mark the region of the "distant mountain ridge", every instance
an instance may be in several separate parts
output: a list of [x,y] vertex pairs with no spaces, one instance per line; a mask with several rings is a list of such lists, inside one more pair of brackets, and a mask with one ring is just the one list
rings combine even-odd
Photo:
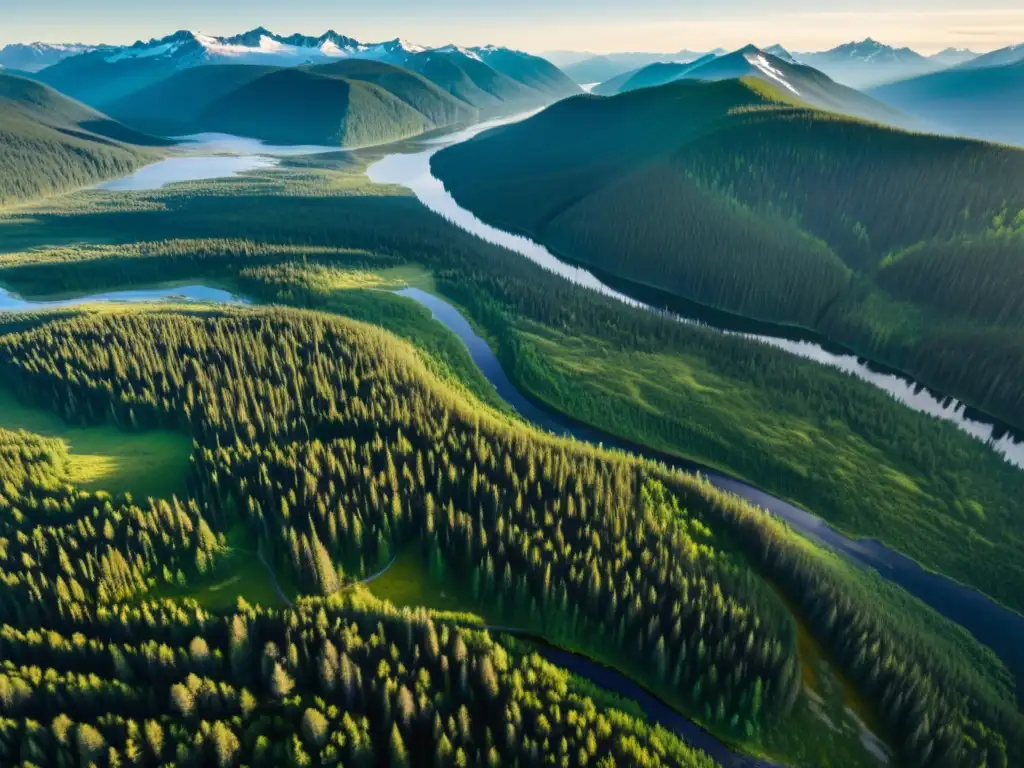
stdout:
[[940,61],[926,57],[909,48],[897,48],[883,44],[869,37],[863,41],[846,43],[824,52],[795,54],[796,60],[820,70],[836,81],[857,88],[869,87],[939,70],[944,66]]
[[[473,107],[500,109],[512,105],[541,106],[557,98],[580,91],[563,73],[544,59],[516,51],[488,46],[467,49],[449,45],[432,49],[397,38],[386,42],[367,44],[330,30],[316,37],[297,34],[282,36],[261,27],[231,37],[216,37],[186,30],[128,46],[104,48],[70,57],[38,73],[38,79],[73,97],[103,109],[183,70],[208,65],[241,64],[283,67],[312,66],[353,59],[377,61],[417,71],[458,97],[471,96],[465,100]],[[440,71],[435,80],[432,71]]]
[[1024,146],[1024,58],[1015,62],[998,66],[976,67],[973,61],[961,66],[879,87],[868,92],[871,96],[920,119],[928,129],[938,132],[961,135],[1020,146]]
[[92,51],[105,46],[88,45],[79,43],[57,44],[38,42],[32,43],[14,43],[0,48],[0,69],[17,70],[29,73],[35,73],[64,59]]
[[976,59],[981,55],[969,49],[949,47],[929,57],[933,61],[945,67],[951,67],[967,63]]
[[685,49],[672,53],[630,52],[593,55],[563,67],[564,73],[578,84],[603,83],[613,78],[655,63],[689,63],[710,54],[716,55],[726,52],[720,48],[710,52],[697,52]]
[[974,58],[961,64],[960,68],[969,69],[976,69],[1014,64],[1024,60],[1024,43],[1008,46]]
[[772,50],[789,58],[785,59],[768,50],[749,45],[739,50],[720,56],[708,55],[689,64],[655,63],[602,84],[593,89],[594,94],[608,96],[644,88],[660,86],[677,80],[697,80],[716,81],[751,77],[781,88],[783,93],[808,105],[864,119],[893,124],[906,124],[906,118],[894,109],[853,89],[835,82],[823,73],[809,66],[798,64],[782,46],[772,46]]

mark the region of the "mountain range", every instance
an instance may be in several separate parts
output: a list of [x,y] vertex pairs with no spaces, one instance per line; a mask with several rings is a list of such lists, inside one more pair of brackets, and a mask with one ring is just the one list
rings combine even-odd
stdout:
[[839,113],[890,124],[909,123],[909,118],[892,108],[853,89],[835,82],[816,69],[797,63],[785,49],[777,45],[763,50],[751,45],[737,51],[719,56],[709,54],[688,64],[674,63],[654,63],[635,71],[623,74],[594,88],[592,93],[607,96],[645,88],[655,87],[679,80],[694,80],[717,81],[742,78],[753,78],[781,88],[786,93],[808,105]]
[[[762,49],[789,63],[801,63],[818,69],[842,84],[857,88],[869,87],[964,64],[980,56],[966,49],[949,48],[932,56],[924,56],[908,48],[895,48],[869,38],[862,41],[847,43],[826,51],[816,52],[791,53],[779,43]],[[563,51],[555,52],[553,61],[563,67],[566,74],[579,83],[603,83],[613,78],[655,63],[688,63],[703,57],[706,53],[683,50],[675,53],[627,53],[588,55]],[[710,54],[721,55],[726,51],[715,48]]]
[[499,111],[524,106],[538,106],[579,91],[577,87],[555,67],[543,59],[520,52],[491,47],[466,49],[453,46],[431,49],[399,39],[369,45],[331,31],[316,37],[300,35],[280,36],[261,27],[232,37],[215,37],[189,31],[117,48],[106,47],[69,57],[37,73],[37,78],[62,92],[98,108],[105,108],[185,69],[216,64],[254,64],[279,67],[313,66],[350,59],[377,61],[414,70],[475,107]]
[[1024,44],[1004,48],[968,60],[948,69],[877,87],[868,91],[871,96],[917,118],[926,130],[1024,146]]

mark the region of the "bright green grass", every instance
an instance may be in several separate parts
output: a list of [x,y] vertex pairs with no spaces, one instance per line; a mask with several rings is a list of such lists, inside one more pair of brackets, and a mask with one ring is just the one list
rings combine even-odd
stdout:
[[[1024,540],[1008,511],[993,501],[1003,492],[997,485],[987,488],[962,466],[945,466],[942,472],[929,472],[889,450],[874,434],[806,407],[800,391],[784,396],[765,392],[755,384],[717,373],[713,361],[682,354],[655,354],[620,348],[596,338],[573,336],[531,323],[520,323],[519,337],[533,362],[513,368],[520,388],[580,420],[630,440],[710,465],[745,479],[818,514],[851,536],[875,538],[937,571],[1002,597],[1012,594],[1013,570],[996,565],[1019,563]],[[990,494],[987,505],[973,494]],[[965,448],[984,452],[985,447],[965,444]]]
[[[146,595],[146,599],[165,598],[192,598],[210,611],[222,611],[235,609],[240,598],[253,605],[257,604],[269,607],[284,607],[284,602],[274,583],[274,578],[268,568],[260,559],[256,547],[244,525],[239,524],[231,528],[226,535],[227,552],[219,559],[214,573],[207,577],[193,577],[187,586],[159,585]],[[296,594],[290,581],[282,580],[281,587],[290,598]]]
[[485,624],[490,623],[480,610],[469,611],[467,601],[453,586],[443,583],[438,583],[424,568],[420,551],[416,544],[404,548],[397,556],[391,567],[383,574],[365,584],[366,588],[378,598],[389,601],[399,607],[424,607],[437,611],[474,614]]
[[0,428],[15,430],[21,429],[41,435],[61,439],[67,446],[69,453],[67,472],[68,481],[86,490],[103,490],[113,493],[130,492],[138,501],[148,497],[167,498],[173,495],[184,496],[192,443],[185,435],[165,430],[131,432],[105,425],[78,427],[70,425],[49,410],[21,404],[9,390],[0,388]]

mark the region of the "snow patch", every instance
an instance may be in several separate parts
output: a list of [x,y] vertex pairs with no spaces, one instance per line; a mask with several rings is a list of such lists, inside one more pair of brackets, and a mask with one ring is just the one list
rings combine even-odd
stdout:
[[799,92],[786,80],[782,73],[771,65],[762,53],[755,54],[745,54],[746,60],[770,78],[780,83],[793,93],[799,96]]
[[129,48],[105,59],[106,63],[116,63],[123,60],[130,59],[136,59],[151,58],[163,55],[169,55],[175,52],[180,45],[176,43],[165,43],[160,45],[137,48]]
[[478,61],[483,61],[480,55],[474,50],[463,48],[453,44],[449,44],[432,50],[441,53],[456,53]]

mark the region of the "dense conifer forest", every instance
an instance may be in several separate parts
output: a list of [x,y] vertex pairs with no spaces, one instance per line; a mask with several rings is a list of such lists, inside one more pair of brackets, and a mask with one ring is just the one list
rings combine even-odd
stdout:
[[[530,765],[551,754],[648,764],[705,765],[671,736],[648,728],[530,654],[447,619],[366,602],[353,583],[388,561],[399,547],[415,546],[431,571],[471,585],[474,594],[543,636],[612,661],[720,733],[756,743],[784,725],[802,688],[795,622],[776,589],[786,594],[880,714],[885,731],[909,765],[1007,766],[1024,754],[1022,718],[1012,698],[939,638],[889,610],[892,599],[853,588],[834,563],[770,518],[694,478],[626,457],[538,434],[482,407],[434,377],[414,350],[383,331],[326,315],[282,310],[121,311],[15,318],[0,341],[0,372],[21,396],[83,423],[111,422],[130,429],[173,426],[193,436],[194,460],[188,501],[146,501],[77,492],[61,480],[61,448],[23,433],[1,433],[5,484],[0,562],[6,587],[0,605],[4,667],[0,683],[4,753],[39,765],[79,757],[105,766],[173,757],[176,765],[411,763],[413,755],[435,755],[440,764],[512,760]],[[225,554],[225,531],[243,521],[269,566],[320,597],[280,611],[242,604],[229,614],[211,615],[195,603],[149,600],[162,585],[200,583]]]
[[[240,289],[257,298],[350,313],[422,342],[429,315],[412,313],[380,292],[346,292],[352,297],[335,300],[335,291],[307,278],[310,264],[377,269],[410,262],[424,265],[437,276],[437,288],[458,303],[492,341],[505,368],[521,388],[574,417],[632,440],[720,466],[782,497],[792,499],[854,535],[873,537],[1018,609],[1024,580],[1018,519],[1024,494],[1022,473],[955,428],[914,413],[881,392],[837,372],[759,344],[665,319],[580,289],[517,256],[482,243],[452,227],[394,188],[367,185],[360,160],[344,154],[297,161],[291,170],[132,195],[83,195],[12,217],[2,233],[9,255],[0,257],[0,280],[26,293],[90,292],[115,286],[201,278],[243,280]],[[108,238],[113,231],[124,244],[37,248],[51,242],[87,242]],[[256,271],[290,262],[294,268],[254,277]],[[451,363],[453,349],[430,348]]]
[[[457,199],[488,221],[532,236],[569,258],[638,284],[655,286],[685,298],[761,320],[797,325],[818,331],[1021,427],[1024,423],[1020,388],[1013,385],[1024,365],[1019,282],[1012,279],[1024,262],[1021,234],[1024,197],[1016,181],[1024,174],[1024,151],[980,142],[908,133],[791,105],[766,86],[731,82],[703,84],[677,83],[607,99],[583,98],[563,102],[540,116],[440,152],[432,165]],[[936,363],[934,339],[969,332],[971,344],[953,344]]]

